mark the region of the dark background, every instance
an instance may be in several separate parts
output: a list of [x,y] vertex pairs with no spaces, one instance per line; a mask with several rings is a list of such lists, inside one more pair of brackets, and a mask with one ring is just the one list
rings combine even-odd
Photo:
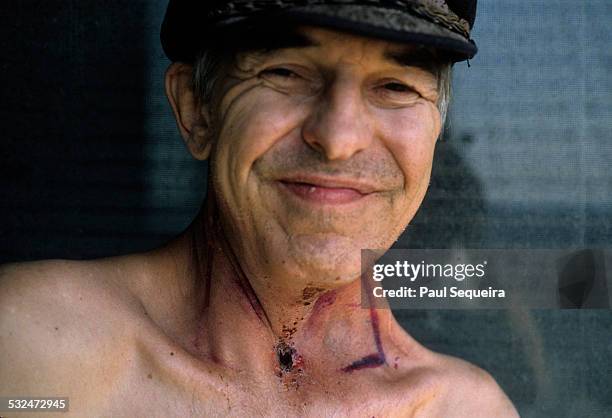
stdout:
[[[158,33],[165,5],[165,0],[60,1],[5,0],[0,10],[2,140],[0,144],[0,263],[51,258],[83,259],[140,251],[158,246],[184,229],[196,213],[205,193],[205,165],[192,160],[181,143],[163,93],[163,72],[168,64],[159,46]],[[612,240],[611,108],[610,51],[612,6],[609,1],[576,2],[542,0],[534,1],[481,2],[474,36],[481,49],[471,66],[460,64],[455,67],[455,93],[445,140],[438,145],[431,188],[425,203],[397,246],[431,248],[607,248]],[[609,311],[583,310],[549,311],[397,311],[396,316],[414,337],[432,349],[462,357],[490,371],[526,417],[612,417],[612,316]]]

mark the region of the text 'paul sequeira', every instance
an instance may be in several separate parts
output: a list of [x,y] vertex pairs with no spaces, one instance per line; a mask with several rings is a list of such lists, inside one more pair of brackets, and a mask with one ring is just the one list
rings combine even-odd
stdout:
[[450,298],[476,299],[485,298],[506,298],[506,291],[502,289],[497,289],[490,286],[485,289],[462,289],[455,287],[436,289],[431,289],[422,285],[417,289],[404,286],[398,289],[385,289],[382,287],[377,287],[373,288],[372,293],[375,298],[421,298],[425,299]]

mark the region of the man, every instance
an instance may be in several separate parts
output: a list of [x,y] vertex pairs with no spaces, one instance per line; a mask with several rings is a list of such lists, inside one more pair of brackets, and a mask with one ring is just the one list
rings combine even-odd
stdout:
[[474,56],[475,48],[469,38],[476,2],[408,1],[276,1],[230,2],[171,1],[161,36],[172,63],[166,74],[166,89],[180,132],[194,157],[210,161],[209,193],[200,215],[188,230],[164,247],[147,253],[85,262],[51,261],[3,267],[0,283],[0,396],[69,396],[72,416],[196,416],[515,417],[514,408],[490,376],[473,365],[426,350],[403,331],[389,311],[360,307],[360,249],[390,247],[411,220],[426,193],[435,145],[445,113],[450,62]]

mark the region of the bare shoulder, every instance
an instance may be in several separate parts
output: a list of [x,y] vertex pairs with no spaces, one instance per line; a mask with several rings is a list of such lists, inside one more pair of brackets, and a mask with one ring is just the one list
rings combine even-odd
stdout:
[[131,309],[130,296],[113,277],[108,265],[98,261],[79,262],[75,261],[41,261],[0,266],[0,375],[8,378],[0,379],[0,394],[65,393],[84,384],[80,371],[90,371],[95,374],[102,359],[116,355],[117,350],[113,349],[112,341],[121,341],[121,334],[127,334],[128,321],[120,321],[121,317]]
[[113,301],[118,305],[131,299],[127,282],[123,285],[117,272],[120,261],[119,257],[116,262],[111,259],[84,261],[53,260],[11,264],[0,266],[0,305],[5,323],[19,315],[33,318],[32,325],[53,322],[53,319],[63,320],[65,324],[68,316],[74,319],[68,323],[76,322],[75,315],[85,315],[95,309],[95,306]]
[[392,335],[392,344],[399,363],[393,366],[397,369],[406,371],[402,373],[402,379],[405,383],[404,390],[409,392],[408,396],[419,393],[418,408],[411,412],[415,417],[474,418],[515,418],[519,416],[511,401],[491,375],[484,370],[468,362],[458,358],[434,352],[421,344],[404,331],[399,324]]
[[441,404],[441,412],[440,416],[449,417],[496,418],[515,418],[519,416],[513,404],[492,376],[484,370],[472,364],[457,358],[439,354],[434,354],[436,367],[444,378],[445,382],[442,386],[446,401]]

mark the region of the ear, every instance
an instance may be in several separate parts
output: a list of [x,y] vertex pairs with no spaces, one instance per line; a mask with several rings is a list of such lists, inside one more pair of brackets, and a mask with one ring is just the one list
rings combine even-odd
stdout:
[[212,145],[212,129],[210,122],[209,110],[206,105],[203,105],[197,100],[192,87],[193,66],[183,63],[172,63],[166,72],[165,79],[165,88],[167,96],[174,113],[178,128],[189,150],[194,157],[199,160],[204,160],[208,158]]

